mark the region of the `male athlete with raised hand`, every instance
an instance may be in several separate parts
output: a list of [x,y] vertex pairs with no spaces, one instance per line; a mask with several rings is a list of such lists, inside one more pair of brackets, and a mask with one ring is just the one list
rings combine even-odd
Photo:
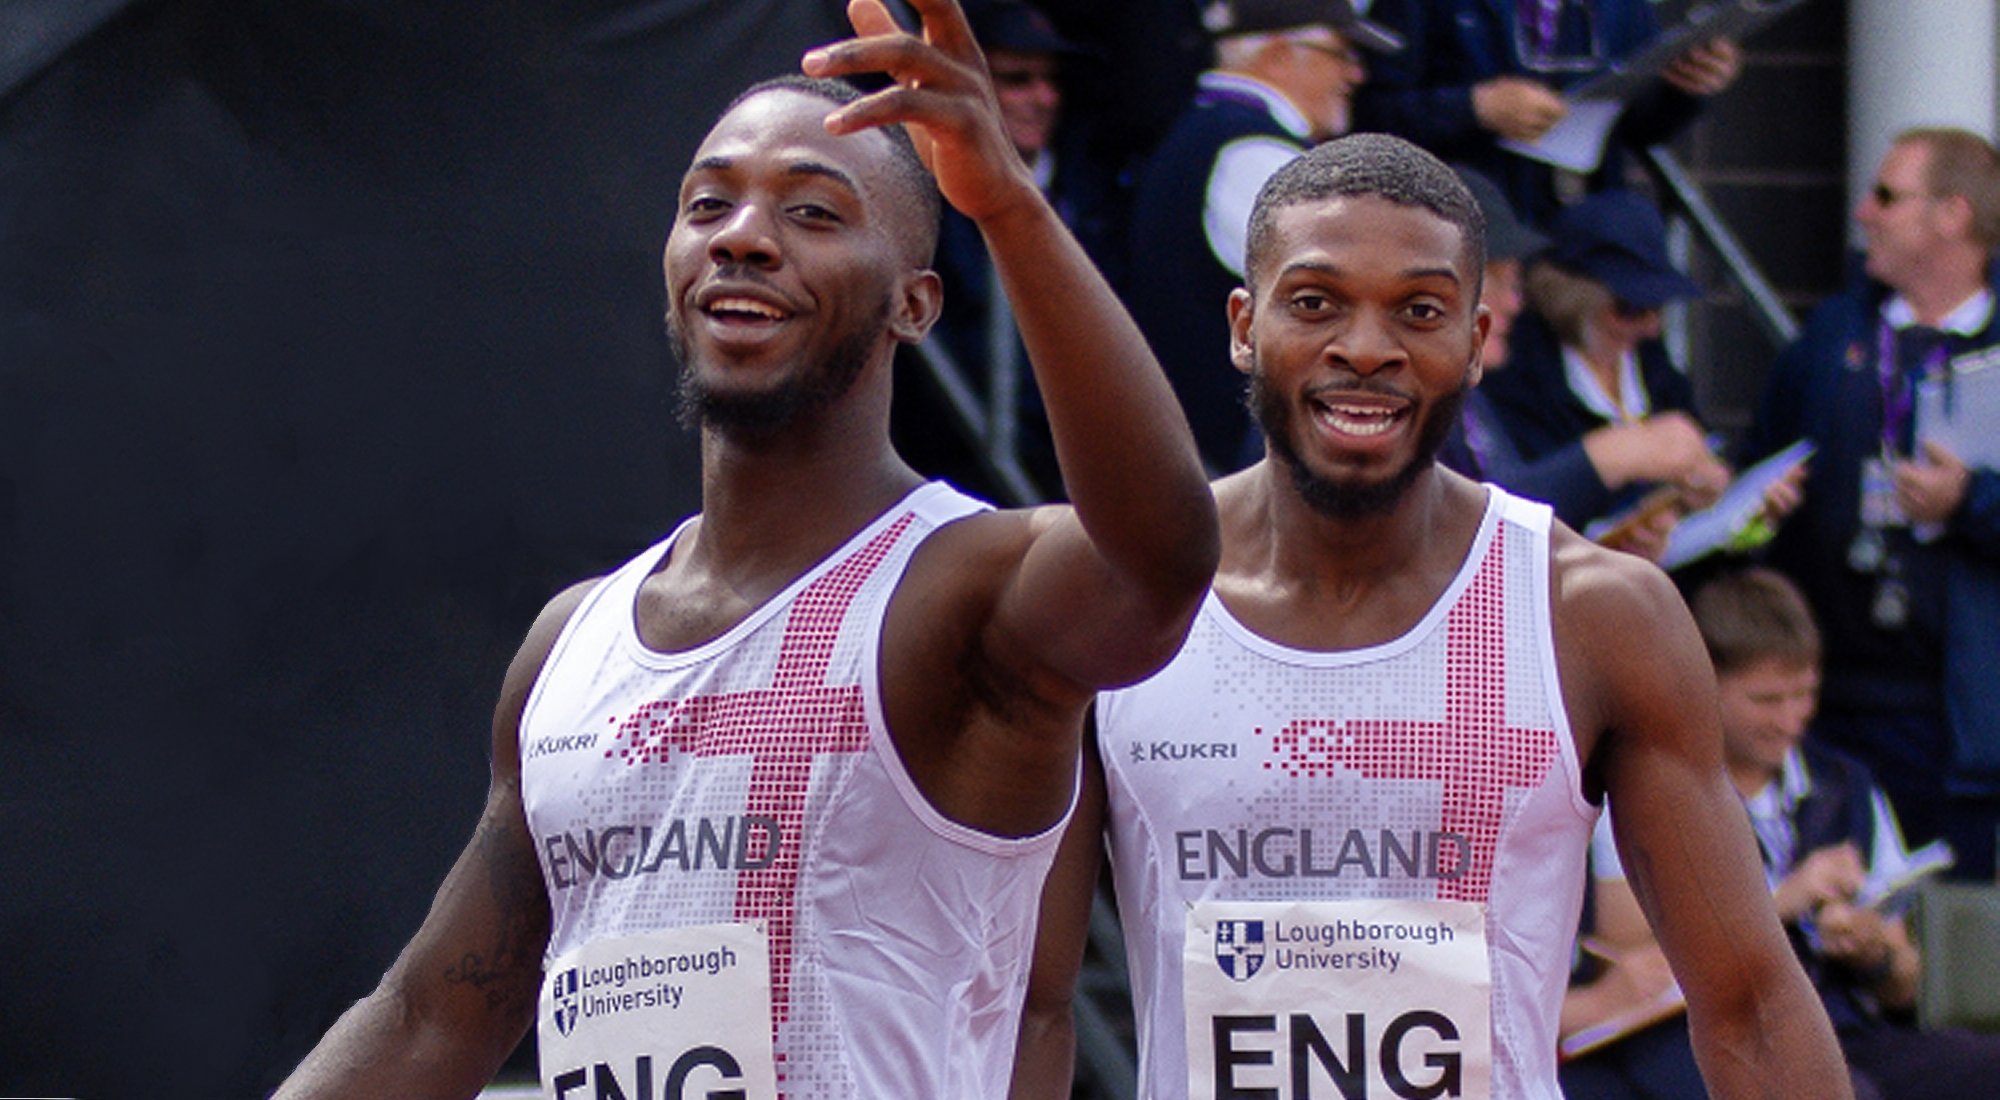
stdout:
[[[858,36],[808,54],[807,73],[746,91],[709,132],[684,180],[664,259],[670,330],[683,366],[683,401],[703,440],[703,511],[622,569],[559,595],[536,622],[507,676],[494,723],[492,789],[479,828],[416,935],[374,992],[346,1013],[284,1086],[281,1097],[473,1095],[537,1021],[545,1091],[557,1096],[1000,1097],[1007,1085],[1040,885],[1076,792],[1080,719],[1095,691],[1150,674],[1179,644],[1216,560],[1214,512],[1187,427],[1144,342],[1010,147],[976,44],[953,0],[914,0],[922,36],[901,32],[876,0],[849,9]],[[893,350],[925,336],[942,294],[929,265],[941,192],[985,234],[1038,376],[1073,506],[995,512],[913,472],[887,436]],[[828,77],[886,71],[894,83],[865,97]]]
[[1066,1096],[1047,1067],[1069,1064],[1064,1015],[1081,953],[1104,828],[1131,967],[1143,1095],[1152,1100],[1236,1097],[1464,1097],[1557,1100],[1556,1025],[1580,906],[1591,827],[1607,794],[1631,879],[1686,994],[1700,1063],[1715,1096],[1842,1098],[1850,1093],[1832,1033],[1772,914],[1746,820],[1722,769],[1713,673],[1685,608],[1667,577],[1645,561],[1589,544],[1536,505],[1443,469],[1434,459],[1481,367],[1483,227],[1476,201],[1447,167],[1403,140],[1373,133],[1328,141],[1279,171],[1259,194],[1249,227],[1246,285],[1230,296],[1231,349],[1268,447],[1259,464],[1215,483],[1224,549],[1215,582],[1180,654],[1156,675],[1098,700],[1094,765],[1048,893],[1015,1097]]

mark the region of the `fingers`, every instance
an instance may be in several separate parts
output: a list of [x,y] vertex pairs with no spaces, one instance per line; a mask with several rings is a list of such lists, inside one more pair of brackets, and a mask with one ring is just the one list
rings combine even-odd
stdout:
[[[977,56],[978,50],[966,16],[957,0],[907,0],[918,16],[924,38],[941,49],[956,56]],[[852,0],[849,13],[852,19],[852,8],[866,5],[881,8],[880,0]]]
[[846,10],[850,25],[860,37],[900,33],[902,29],[880,0],[852,0]]
[[1926,460],[1935,466],[1948,468],[1963,469],[1964,465],[1961,459],[1947,447],[1935,440],[1927,440],[1922,445],[1922,452]]
[[1474,110],[1482,125],[1499,135],[1514,140],[1532,140],[1539,137],[1567,115],[1567,104],[1558,93],[1536,82],[1516,77],[1500,77],[1482,83],[1473,89]]
[[1714,39],[1694,46],[1674,60],[1662,74],[1671,84],[1692,95],[1707,96],[1717,94],[1733,83],[1741,68],[1741,50],[1735,43],[1728,39]]

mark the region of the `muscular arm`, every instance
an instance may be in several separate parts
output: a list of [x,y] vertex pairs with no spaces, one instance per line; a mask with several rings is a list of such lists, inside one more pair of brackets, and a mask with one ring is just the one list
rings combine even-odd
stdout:
[[876,0],[858,0],[849,11],[859,37],[808,55],[807,70],[817,76],[887,71],[898,83],[837,112],[827,122],[837,133],[889,122],[906,123],[929,151],[931,167],[947,200],[978,225],[1007,294],[1046,407],[1071,509],[1055,509],[1022,540],[1002,523],[966,523],[970,532],[998,528],[992,539],[1019,547],[1019,563],[1002,579],[990,607],[993,625],[980,640],[986,654],[1026,678],[1045,672],[1073,684],[1076,707],[1096,688],[1130,681],[1158,667],[1178,644],[1215,566],[1219,547],[1214,508],[1186,418],[1137,326],[1038,189],[1005,135],[984,66],[962,15],[952,0],[914,0],[924,37],[901,33]]
[[1847,1076],[1824,1011],[1783,936],[1765,888],[1746,814],[1724,776],[1714,679],[1692,621],[1665,574],[1627,555],[1606,554],[1561,531],[1554,592],[1565,700],[1595,775],[1607,791],[1622,861],[1637,898],[1687,997],[1697,1059],[1713,1094],[1726,1099],[1775,1096],[1849,1097]]
[[533,1022],[549,925],[549,903],[524,816],[520,793],[518,734],[522,707],[558,632],[584,593],[581,585],[552,601],[537,621],[507,672],[492,728],[493,756],[488,799],[473,836],[442,884],[421,927],[372,993],[346,1011],[274,1096],[274,1100],[332,1097],[473,1096],[487,1083]]
[[1093,751],[1086,747],[1084,782],[1079,801],[1044,887],[1036,944],[1029,978],[1009,1100],[1065,1100],[1072,1095],[1076,1044],[1073,1009],[1074,997],[1088,940],[1090,919],[1102,857],[1105,789],[1102,768]]

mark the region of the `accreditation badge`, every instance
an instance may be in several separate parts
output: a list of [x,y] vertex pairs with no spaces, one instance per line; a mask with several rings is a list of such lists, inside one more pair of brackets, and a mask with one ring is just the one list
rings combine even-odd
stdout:
[[1908,521],[1897,501],[1893,476],[1887,463],[1879,456],[1863,459],[1860,472],[1860,518],[1864,527],[1878,529],[1907,525]]
[[1486,1097],[1492,1092],[1491,975],[1482,904],[1461,901],[1351,900],[1290,902],[1205,901],[1188,914],[1183,964],[1190,1100],[1251,1096]]
[[777,1094],[773,1046],[768,939],[760,922],[702,925],[592,942],[568,952],[548,967],[537,1016],[543,1094],[556,1100],[582,1100],[610,1096],[645,1097],[655,1100],[775,1100]]

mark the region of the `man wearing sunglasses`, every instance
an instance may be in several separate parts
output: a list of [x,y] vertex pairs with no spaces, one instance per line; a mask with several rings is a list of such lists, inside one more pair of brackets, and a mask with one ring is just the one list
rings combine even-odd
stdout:
[[1803,502],[1772,546],[1773,561],[1801,585],[1826,632],[1825,681],[1816,736],[1866,761],[1904,814],[1912,843],[1944,836],[1958,852],[1955,876],[1992,881],[1996,822],[2000,824],[2000,696],[1991,686],[2000,672],[2000,472],[1967,450],[2000,427],[1986,422],[1951,446],[1936,443],[1930,393],[1970,415],[1980,387],[2000,379],[1980,374],[2000,362],[1993,253],[2000,240],[2000,154],[1988,140],[1961,129],[1914,129],[1898,135],[1853,212],[1866,240],[1862,269],[1846,292],[1824,303],[1775,366],[1748,452],[1761,455],[1804,436],[1818,445]]

